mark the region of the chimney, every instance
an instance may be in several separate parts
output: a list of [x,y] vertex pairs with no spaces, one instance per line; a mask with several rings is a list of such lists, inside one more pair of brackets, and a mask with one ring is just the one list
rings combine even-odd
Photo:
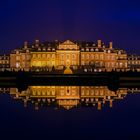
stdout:
[[24,48],[27,49],[28,47],[28,42],[26,40],[24,43]]
[[101,40],[98,40],[98,48],[101,48],[101,42],[102,44]]
[[109,44],[109,48],[112,49],[113,47],[113,42],[110,42]]
[[35,47],[39,47],[39,40],[35,40]]

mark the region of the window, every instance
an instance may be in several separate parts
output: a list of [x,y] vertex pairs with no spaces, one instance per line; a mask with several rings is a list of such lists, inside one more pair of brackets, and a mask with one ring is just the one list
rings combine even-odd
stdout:
[[61,60],[64,60],[64,54],[61,54],[60,56]]
[[19,68],[20,67],[20,63],[17,62],[16,64],[16,68]]
[[89,48],[86,48],[86,51],[89,51]]
[[92,53],[91,58],[94,59],[94,55]]
[[107,59],[110,60],[110,56],[108,54]]
[[25,55],[22,55],[22,60],[25,60]]
[[100,50],[97,48],[94,50],[97,52]]
[[20,56],[16,56],[16,60],[19,61],[20,60]]
[[74,61],[72,61],[72,65],[76,65],[76,62]]
[[103,54],[101,54],[100,57],[101,60],[105,59],[103,58]]
[[85,62],[83,61],[82,60],[81,65],[85,65]]
[[88,55],[87,53],[86,58],[89,59],[89,54]]
[[84,59],[84,54],[81,55],[82,59]]
[[61,61],[61,65],[64,65],[64,61]]
[[55,58],[55,54],[52,54],[52,58],[54,59]]
[[36,54],[33,54],[33,58],[36,58]]
[[49,59],[50,58],[50,54],[47,54],[47,58]]
[[99,59],[99,58],[98,54],[95,54],[95,59]]
[[76,58],[76,54],[72,54],[72,58],[75,59]]
[[16,50],[16,54],[19,54],[19,52],[20,51]]
[[84,51],[84,48],[82,48],[81,51]]
[[38,58],[41,58],[41,54],[38,54]]
[[120,61],[120,67],[124,66],[123,65],[122,61],[121,63]]
[[66,56],[68,60],[70,57],[70,55],[68,54]]
[[115,56],[112,55],[111,58],[111,60],[115,60]]
[[46,56],[46,54],[42,54],[42,57],[45,58]]

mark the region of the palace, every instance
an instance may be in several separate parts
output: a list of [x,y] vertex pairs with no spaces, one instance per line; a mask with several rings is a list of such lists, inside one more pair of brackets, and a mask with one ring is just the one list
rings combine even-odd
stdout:
[[28,71],[32,69],[36,69],[40,70],[51,69],[52,67],[60,69],[63,69],[63,67],[72,67],[76,69],[77,68],[81,66],[85,67],[89,67],[89,66],[98,70],[102,71],[107,70],[105,71],[110,71],[114,69],[126,69],[128,68],[128,64],[127,53],[123,50],[113,48],[113,44],[111,41],[107,47],[100,39],[97,43],[89,42],[73,42],[69,40],[67,40],[64,42],[55,41],[53,42],[46,42],[42,43],[38,40],[36,40],[34,44],[29,45],[26,41],[24,44],[23,48],[13,50],[10,55],[10,68],[13,70],[23,70]]
[[86,107],[90,106],[97,107],[98,110],[100,110],[108,103],[109,107],[113,107],[113,102],[117,101],[118,100],[123,100],[127,95],[128,94],[133,94],[140,93],[140,88],[120,88],[116,91],[113,91],[109,90],[107,86],[28,86],[28,88],[24,90],[20,91],[16,88],[0,88],[0,94],[10,94],[15,100],[19,100],[23,102],[25,108],[26,107],[30,104],[30,103],[34,105],[34,106],[37,111],[40,107],[44,106],[46,107],[51,106],[55,108],[61,108],[70,109],[75,107],[86,106]]
[[[27,107],[28,104],[31,103],[33,104],[36,110],[38,110],[41,106],[45,106],[62,107],[66,109],[70,109],[74,107],[83,106],[93,106],[97,107],[98,110],[101,110],[104,105],[109,103],[109,107],[113,107],[113,102],[117,100],[121,100],[125,98],[128,93],[139,93],[140,89],[134,89],[120,88],[116,91],[113,91],[109,90],[107,86],[29,86],[27,89],[20,92],[19,92],[17,88],[10,88],[9,91],[10,94],[14,99],[23,101],[25,107]],[[1,92],[3,93],[8,91],[5,88],[4,91]]]
[[106,45],[100,40],[97,41],[97,43],[91,42],[73,42],[69,40],[63,41],[65,42],[60,42],[57,40],[53,42],[46,42],[42,43],[38,40],[35,40],[35,42],[31,44],[27,43],[29,42],[24,42],[24,43],[23,47],[13,50],[12,50],[10,54],[6,55],[0,55],[0,70],[8,70],[13,71],[13,70],[17,71],[21,70],[28,71],[52,71],[52,69],[59,70],[63,70],[64,73],[73,73],[70,68],[74,70],[84,69],[84,72],[93,72],[110,71],[114,70],[119,71],[127,71],[131,70],[136,71],[134,70],[140,71],[140,56],[134,55],[133,54],[129,55],[125,51],[121,49],[117,49],[113,47],[113,43],[111,42],[110,41],[108,45]]

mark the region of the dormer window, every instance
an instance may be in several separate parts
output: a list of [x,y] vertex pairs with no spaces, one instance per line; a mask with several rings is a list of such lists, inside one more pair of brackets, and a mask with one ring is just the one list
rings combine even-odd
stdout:
[[53,51],[55,51],[55,48],[52,48]]
[[52,49],[50,48],[46,49],[49,51]]
[[109,51],[108,49],[108,53],[111,53],[110,49]]
[[92,49],[91,47],[91,51],[94,51],[93,47]]
[[29,50],[27,48],[26,53],[29,53]]
[[38,48],[38,51],[41,51],[41,48]]
[[89,48],[86,48],[86,51],[89,51]]
[[20,51],[16,50],[16,54],[19,54],[19,52]]
[[43,48],[43,51],[46,51],[46,48]]
[[100,50],[97,48],[94,50],[97,52]]
[[82,48],[81,51],[84,51],[84,48]]

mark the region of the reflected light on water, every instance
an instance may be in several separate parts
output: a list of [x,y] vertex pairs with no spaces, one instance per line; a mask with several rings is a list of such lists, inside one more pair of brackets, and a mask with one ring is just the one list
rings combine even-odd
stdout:
[[18,88],[0,88],[1,89],[1,93],[7,93],[11,95],[16,101],[21,100],[23,103],[25,108],[26,107],[27,107],[29,103],[33,104],[35,109],[36,110],[40,109],[42,106],[45,107],[51,106],[55,108],[64,108],[68,110],[73,108],[76,107],[85,107],[83,106],[90,107],[95,107],[99,110],[101,110],[103,106],[109,103],[109,107],[112,108],[113,106],[113,102],[119,100],[121,100],[125,98],[127,94],[140,92],[140,90],[137,88],[130,88],[132,89],[124,88],[120,88],[116,91],[113,91],[109,90],[107,86],[28,86],[28,88],[27,89],[20,92],[19,92]]

